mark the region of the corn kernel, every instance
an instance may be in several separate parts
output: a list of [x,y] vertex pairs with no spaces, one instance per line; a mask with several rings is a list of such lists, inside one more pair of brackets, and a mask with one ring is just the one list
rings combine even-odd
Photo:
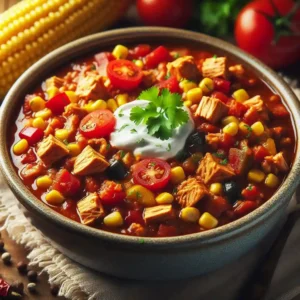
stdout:
[[117,102],[113,99],[109,99],[107,102],[107,108],[113,112],[118,108]]
[[53,98],[55,96],[59,93],[59,89],[56,87],[52,87],[48,89],[47,89],[46,93],[48,98],[49,99]]
[[190,107],[194,104],[190,101],[185,101],[183,102],[184,106],[189,107]]
[[234,123],[239,124],[239,120],[234,116],[228,116],[224,118],[221,120],[222,125],[224,126],[229,124],[230,123]]
[[89,108],[89,112],[90,112],[102,109],[106,109],[107,107],[107,103],[103,100],[99,100],[101,99],[97,100],[91,103]]
[[223,132],[232,136],[235,136],[238,132],[239,127],[237,123],[233,122],[230,123],[223,128]]
[[178,184],[182,182],[186,178],[185,173],[182,167],[178,166],[171,169],[170,179],[173,184]]
[[142,60],[136,60],[135,63],[135,65],[139,67],[139,68],[143,68],[144,66],[144,64]]
[[35,117],[38,118],[40,117],[45,120],[49,119],[52,115],[52,111],[50,109],[46,108],[42,110],[35,113]]
[[194,82],[184,79],[185,80],[180,81],[179,85],[182,90],[186,93],[190,90],[196,88],[197,88],[197,84]]
[[146,188],[140,185],[133,185],[126,191],[127,199],[130,200],[135,201],[143,205],[148,207],[156,205],[155,197],[153,193],[154,192],[152,192]]
[[45,199],[47,202],[48,203],[52,205],[58,205],[62,204],[65,200],[64,196],[58,191],[56,190],[52,190],[46,194]]
[[119,211],[115,211],[106,216],[103,220],[104,224],[109,227],[119,227],[123,225],[123,218]]
[[251,130],[249,125],[244,122],[240,122],[238,126],[239,126],[239,130],[243,133],[247,135],[247,134],[251,133]]
[[243,102],[249,99],[249,96],[247,92],[243,89],[238,89],[240,90],[235,91],[232,96],[233,96],[234,99],[238,102]]
[[44,130],[47,126],[47,125],[43,118],[39,117],[37,117],[32,120],[32,125],[33,127],[38,128]]
[[156,197],[156,202],[159,204],[169,204],[173,202],[174,198],[174,196],[172,194],[165,192],[160,194]]
[[128,55],[128,48],[122,45],[116,45],[113,51],[112,52],[113,55],[118,59],[126,59]]
[[119,94],[118,96],[117,94],[116,100],[117,104],[119,107],[127,103],[128,101],[128,94]]
[[181,209],[180,213],[180,217],[183,221],[195,223],[199,220],[200,216],[200,213],[198,209],[193,207],[186,207],[182,209]]
[[253,169],[248,172],[248,179],[249,181],[259,183],[263,181],[265,177],[264,171],[263,173],[261,170],[255,169]]
[[278,186],[280,182],[279,178],[275,175],[271,173],[269,174],[268,174],[265,180],[265,185],[271,188],[274,188]]
[[65,93],[68,97],[71,103],[77,103],[79,99],[78,98],[75,92],[73,91],[66,91]]
[[48,175],[43,175],[45,176],[38,177],[36,180],[36,184],[38,188],[47,189],[51,186],[53,181],[52,180]]
[[202,97],[202,92],[201,88],[194,88],[190,90],[189,90],[186,95],[186,98],[189,102],[190,100],[193,104],[195,103],[199,103]]
[[199,225],[204,228],[207,229],[212,229],[218,226],[218,220],[213,216],[210,213],[206,212],[200,217],[199,221]]
[[202,90],[203,94],[207,94],[212,91],[213,91],[214,87],[214,83],[212,79],[208,78],[203,78],[199,85],[199,86]]
[[37,96],[30,99],[29,103],[30,107],[33,112],[37,112],[45,108],[45,104],[46,102],[41,97]]
[[271,155],[276,155],[277,153],[276,145],[274,141],[274,139],[270,138],[268,138],[263,144],[263,145],[268,151]]
[[70,132],[66,129],[57,129],[55,132],[55,137],[60,140],[63,141],[67,139],[68,139],[69,133]]
[[221,183],[212,183],[210,186],[210,192],[214,194],[215,195],[221,195],[223,190],[223,187]]
[[13,147],[13,151],[15,155],[20,155],[24,153],[28,150],[29,146],[29,144],[27,140],[26,139],[22,139],[16,143]]
[[68,150],[70,151],[70,155],[73,157],[74,157],[80,154],[81,150],[78,144],[76,143],[69,143],[67,146]]
[[263,124],[259,121],[258,122],[254,122],[256,123],[252,124],[251,128],[254,135],[255,134],[256,136],[260,136],[264,131],[264,127]]

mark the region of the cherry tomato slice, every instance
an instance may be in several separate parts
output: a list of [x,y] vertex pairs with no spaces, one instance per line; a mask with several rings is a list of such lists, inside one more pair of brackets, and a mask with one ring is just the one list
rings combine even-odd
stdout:
[[90,138],[96,138],[105,137],[109,135],[114,129],[116,122],[116,120],[114,116],[111,111],[107,110],[97,110],[93,112],[92,112],[83,118],[80,124],[80,131],[85,137]]
[[169,180],[170,176],[170,169],[171,171],[170,165],[166,162],[160,159],[156,159],[145,159],[141,161],[133,166],[133,178],[135,183],[143,186],[151,190],[157,190],[162,188],[166,186]]
[[102,203],[108,205],[116,205],[121,203],[125,199],[126,195],[125,191],[123,190],[122,185],[117,183],[113,181],[106,180],[102,185],[100,190],[99,195],[100,198]]
[[128,60],[118,59],[119,60],[114,60],[109,62],[107,66],[107,74],[112,84],[115,88],[118,88],[126,91],[135,89],[140,83],[142,79],[142,73],[139,67],[138,67],[132,62]]

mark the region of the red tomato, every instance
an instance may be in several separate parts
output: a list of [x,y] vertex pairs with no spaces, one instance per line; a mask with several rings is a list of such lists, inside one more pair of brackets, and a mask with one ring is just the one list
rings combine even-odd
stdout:
[[219,196],[215,196],[207,202],[207,204],[205,207],[205,211],[209,212],[211,214],[215,217],[217,218],[221,216],[222,213],[231,208],[231,206],[225,198]]
[[216,133],[220,132],[220,128],[209,123],[202,123],[202,124],[198,126],[197,130],[201,132],[210,133]]
[[237,101],[233,99],[228,103],[227,103],[229,106],[229,110],[228,115],[235,116],[239,118],[243,116],[247,110],[247,107],[241,103],[237,102]]
[[193,9],[193,1],[191,0],[137,0],[137,7],[138,13],[144,24],[154,26],[160,26],[177,27],[179,28],[184,26],[188,22],[192,15]]
[[252,211],[257,208],[257,206],[256,202],[247,200],[243,201],[234,209],[234,213],[237,217],[241,217],[244,216]]
[[121,203],[125,199],[126,195],[125,191],[123,190],[122,185],[117,183],[113,181],[105,180],[101,187],[99,194],[100,199],[103,204],[112,205],[116,205]]
[[127,226],[129,226],[133,223],[137,223],[143,225],[144,225],[144,220],[141,212],[136,210],[130,210],[125,218],[125,223],[126,221]]
[[37,161],[37,158],[35,153],[33,149],[31,147],[25,155],[24,153],[24,158],[23,156],[21,162],[24,164],[32,163]]
[[135,89],[140,83],[142,79],[142,73],[139,67],[138,67],[132,62],[131,61],[122,59],[117,59],[119,60],[114,60],[109,62],[107,66],[107,74],[112,84],[115,88],[118,88],[126,91]]
[[153,158],[154,159],[145,159],[139,162],[133,166],[133,178],[135,183],[143,186],[151,190],[157,190],[162,188],[166,186],[170,178],[170,171],[171,169],[169,164],[161,159],[157,159]]
[[211,97],[213,97],[218,99],[224,103],[226,104],[227,103],[229,99],[225,94],[221,92],[216,91],[212,93]]
[[146,56],[144,60],[145,60],[145,65],[148,69],[152,69],[154,68],[160,63],[164,61],[169,61],[171,60],[171,56],[168,50],[163,46],[159,46]]
[[150,45],[146,44],[141,44],[137,46],[134,49],[130,50],[129,51],[130,57],[133,59],[137,59],[141,58],[145,56],[151,52],[151,48]]
[[26,139],[30,145],[33,145],[42,139],[44,135],[44,133],[42,129],[33,127],[24,127],[19,134],[20,138],[22,139]]
[[269,105],[268,107],[275,118],[284,118],[289,117],[290,114],[289,113],[283,104],[279,103],[273,105]]
[[160,237],[167,237],[176,236],[177,234],[177,228],[175,226],[169,225],[160,224],[159,228],[158,229],[157,236]]
[[114,116],[111,111],[107,110],[97,110],[95,111],[90,113],[82,119],[81,123],[80,124],[80,131],[85,137],[90,138],[96,138],[105,137],[109,135],[114,129],[116,122],[116,120]]
[[58,115],[63,113],[64,111],[64,107],[71,103],[68,96],[64,93],[60,93],[53,97],[51,99],[46,102],[45,106],[50,109],[53,113],[54,114]]
[[249,3],[238,15],[235,25],[235,37],[239,47],[257,57],[273,68],[278,68],[296,62],[300,57],[300,11],[299,6],[295,11],[288,19],[283,18],[289,15],[297,4],[297,1],[289,0],[257,0]]
[[254,185],[250,184],[246,187],[248,188],[243,189],[241,193],[244,199],[255,200],[259,199],[260,197],[260,192],[258,188]]
[[171,77],[165,80],[158,83],[157,86],[158,86],[160,90],[166,88],[167,90],[168,88],[171,93],[178,93],[180,92],[179,83],[175,76],[171,76]]
[[254,156],[255,161],[260,162],[262,162],[263,161],[265,156],[269,156],[270,154],[269,152],[264,146],[260,145],[258,146],[257,146],[253,148]]
[[222,134],[219,144],[219,147],[224,150],[227,151],[234,145],[235,141],[234,137],[228,134],[224,133],[223,132],[223,136]]
[[259,120],[259,115],[257,111],[254,107],[250,107],[252,108],[249,108],[245,114],[244,113],[243,121],[249,125],[251,125]]
[[115,60],[115,58],[113,54],[109,52],[102,52],[100,53],[99,53],[94,56],[95,60],[96,61],[98,66],[97,70],[99,74],[99,75],[103,76],[107,76],[107,66],[109,62]]
[[230,81],[224,80],[226,79],[218,78],[214,78],[213,80],[214,84],[214,88],[215,90],[223,93],[228,94],[230,90],[230,85],[231,85]]
[[62,169],[56,174],[54,182],[52,186],[53,190],[57,190],[63,194],[63,195],[68,196],[76,195],[80,189],[81,184],[80,183],[79,179],[78,179],[68,171],[66,169]]

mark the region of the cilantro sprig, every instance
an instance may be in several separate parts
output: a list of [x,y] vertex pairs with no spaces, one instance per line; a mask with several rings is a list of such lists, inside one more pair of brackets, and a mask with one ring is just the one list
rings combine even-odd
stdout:
[[168,89],[163,89],[160,93],[160,90],[156,87],[152,87],[149,89],[144,91],[139,95],[138,99],[150,101],[146,107],[141,107],[137,106],[131,109],[130,116],[130,120],[134,122],[137,125],[142,124],[140,123],[146,124],[147,128],[149,134],[162,140],[169,139],[172,135],[174,129],[186,123],[189,119],[188,114],[183,108],[183,103],[179,94],[175,93],[171,93]]

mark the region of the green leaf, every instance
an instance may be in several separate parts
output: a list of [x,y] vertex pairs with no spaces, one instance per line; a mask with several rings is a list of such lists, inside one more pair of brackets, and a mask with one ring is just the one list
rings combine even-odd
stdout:
[[147,90],[141,92],[141,93],[138,97],[139,100],[147,100],[153,103],[157,106],[159,106],[161,105],[159,96],[159,92],[160,92],[158,87],[153,86]]

